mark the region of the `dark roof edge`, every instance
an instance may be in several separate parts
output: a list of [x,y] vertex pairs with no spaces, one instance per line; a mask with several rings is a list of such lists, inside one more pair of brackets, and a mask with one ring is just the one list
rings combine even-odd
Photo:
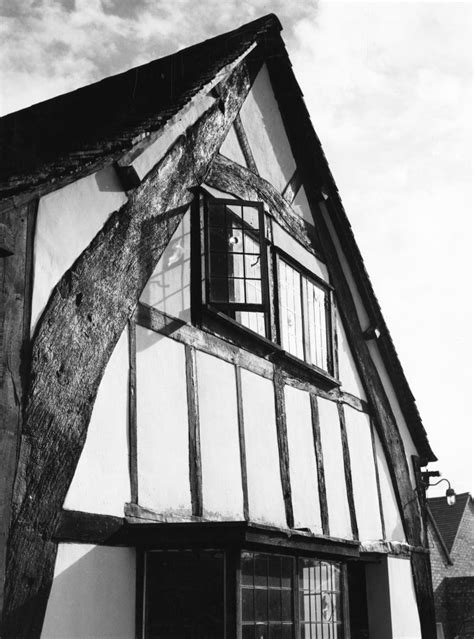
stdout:
[[302,116],[297,126],[303,129],[305,134],[306,164],[311,172],[312,180],[318,182],[319,188],[325,185],[331,189],[337,209],[337,219],[334,220],[343,249],[350,262],[358,289],[371,321],[379,328],[381,335],[378,342],[382,359],[394,389],[410,434],[421,457],[421,465],[438,460],[430,446],[421,418],[380,307],[342,202],[334,179],[320,141],[313,127],[310,116],[304,101],[303,94],[295,77],[283,40],[280,35],[277,46],[277,55],[267,64],[277,66],[276,71],[283,76],[282,70],[286,73],[285,79],[281,81],[273,75],[271,81],[276,80],[280,87],[282,95],[291,90],[292,100],[300,101],[300,111],[297,116]]

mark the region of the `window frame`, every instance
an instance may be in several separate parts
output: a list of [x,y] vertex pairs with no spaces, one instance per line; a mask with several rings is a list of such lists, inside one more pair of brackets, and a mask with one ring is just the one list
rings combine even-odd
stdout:
[[[278,344],[289,356],[297,359],[306,365],[315,369],[324,375],[328,375],[335,378],[335,343],[334,326],[335,322],[334,313],[334,287],[312,272],[279,247],[272,246],[274,269],[274,280],[276,284],[274,294],[275,315],[278,334]],[[302,338],[303,358],[285,350],[282,344],[281,311],[281,289],[282,283],[279,276],[279,264],[280,260],[298,272],[300,279],[300,292],[302,327]],[[307,338],[305,334],[306,326],[302,287],[304,277],[324,292],[325,298],[326,334],[327,370],[306,359],[307,347]]]
[[[200,328],[221,336],[235,344],[254,352],[259,356],[268,358],[302,374],[309,379],[314,379],[315,375],[323,387],[341,386],[338,377],[337,346],[334,289],[331,285],[296,260],[273,242],[272,224],[276,222],[262,201],[245,200],[232,197],[217,197],[203,187],[199,189],[192,206],[191,245],[192,276],[191,281],[191,322]],[[209,273],[209,252],[207,216],[207,201],[240,206],[251,206],[259,209],[259,230],[261,257],[262,304],[265,321],[265,336],[246,326],[208,301]],[[280,303],[280,279],[278,275],[278,259],[282,259],[312,283],[324,291],[326,300],[326,328],[327,370],[320,367],[285,350],[281,344]],[[203,291],[203,279],[205,279],[206,296]],[[203,273],[203,256],[206,269]],[[204,245],[201,239],[204,234]]]
[[[205,288],[203,296],[201,291],[201,304],[210,310],[226,316],[232,321],[242,326],[256,335],[268,339],[271,334],[271,319],[270,315],[271,309],[269,285],[268,256],[269,243],[265,234],[266,223],[264,207],[262,202],[229,198],[218,198],[204,191],[202,201],[202,210],[204,218],[201,222],[201,205],[199,212],[199,230],[203,229],[204,241],[204,254],[200,249],[200,256],[204,255],[204,263],[205,269],[204,276]],[[211,279],[210,264],[210,256],[211,252],[210,241],[209,206],[209,201],[216,205],[249,207],[257,209],[259,222],[258,237],[259,251],[261,263],[260,268],[260,276],[262,303],[235,302],[219,302],[211,301],[210,288]],[[243,324],[230,315],[227,311],[240,312],[260,312],[264,314],[265,330],[265,335],[261,335]],[[257,236],[256,230],[249,226],[245,229],[252,235]],[[202,270],[199,278],[202,286]],[[245,230],[243,219],[241,228]],[[229,250],[225,255],[233,255]]]

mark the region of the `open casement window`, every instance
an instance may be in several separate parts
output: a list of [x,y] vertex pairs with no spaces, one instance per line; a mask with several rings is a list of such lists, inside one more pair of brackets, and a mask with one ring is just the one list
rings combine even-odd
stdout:
[[288,259],[277,252],[277,268],[280,326],[280,342],[284,350],[312,365],[328,373],[333,374],[332,315],[331,308],[331,292],[329,286]]
[[263,337],[269,337],[269,303],[266,243],[264,231],[264,212],[262,203],[236,200],[227,200],[204,197],[201,215],[201,242],[202,254],[201,269],[203,298],[207,307],[220,312]]

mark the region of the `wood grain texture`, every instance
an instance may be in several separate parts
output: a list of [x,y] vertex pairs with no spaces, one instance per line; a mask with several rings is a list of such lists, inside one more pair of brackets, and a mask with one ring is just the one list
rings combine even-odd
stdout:
[[341,434],[342,450],[343,454],[344,470],[346,487],[351,525],[352,533],[354,539],[359,539],[358,527],[355,507],[351,464],[345,417],[343,404],[338,403],[338,410]]
[[257,175],[259,175],[258,169],[256,165],[245,129],[239,114],[235,118],[233,125],[243,154],[247,165],[247,168]]
[[289,466],[289,455],[287,429],[285,400],[284,391],[284,381],[279,371],[276,369],[274,377],[274,386],[275,408],[277,435],[279,452],[280,472],[287,524],[288,528],[294,528],[294,518],[292,502],[291,486]]
[[189,472],[192,508],[192,514],[198,517],[202,517],[203,511],[202,473],[200,436],[199,404],[197,379],[196,360],[196,351],[188,345],[185,346],[186,375],[189,439]]
[[324,465],[324,460],[322,448],[321,437],[318,401],[317,396],[311,392],[310,399],[313,437],[318,478],[318,485],[320,512],[323,535],[330,535],[329,524],[328,506]]
[[129,464],[131,501],[138,504],[138,459],[137,436],[137,406],[136,385],[137,381],[136,362],[136,325],[134,319],[129,319],[128,326],[129,382],[128,415],[129,443]]
[[237,412],[239,435],[240,454],[243,502],[243,508],[244,518],[247,522],[249,519],[249,507],[248,484],[247,470],[246,449],[245,438],[244,419],[243,402],[242,387],[241,370],[239,366],[235,366],[236,389],[237,403]]
[[264,201],[268,206],[271,214],[275,220],[279,224],[310,252],[320,257],[319,251],[315,248],[317,244],[316,237],[310,226],[305,224],[303,220],[294,212],[290,205],[285,199],[271,184],[248,169],[218,154],[213,162],[205,180],[210,186],[234,195],[242,199],[253,201]]
[[11,242],[12,254],[0,256],[0,352],[2,356],[0,363],[0,551],[0,616],[3,606],[3,601],[6,560],[6,545],[11,515],[12,493],[17,461],[22,424],[22,407],[27,378],[27,367],[29,352],[29,326],[31,303],[32,251],[32,236],[35,224],[37,205],[36,201],[1,214],[2,225],[7,229]]
[[282,196],[290,205],[293,203],[302,184],[300,175],[297,168],[293,174],[282,192]]
[[192,198],[190,190],[199,185],[251,86],[244,62],[222,83],[219,103],[214,103],[174,144],[120,210],[113,214],[88,247],[65,274],[53,291],[35,332],[32,355],[31,382],[25,408],[25,418],[18,470],[14,492],[14,512],[8,544],[3,637],[40,637],[47,599],[51,586],[57,547],[52,538],[59,513],[84,445],[91,413],[100,381],[114,347],[137,303],[139,296]]
[[378,464],[377,457],[375,435],[374,428],[371,419],[370,421],[370,428],[372,448],[373,460],[375,471],[376,482],[378,502],[380,516],[382,535],[382,539],[385,540],[386,539],[385,516],[384,518],[382,495],[380,481],[380,477]]

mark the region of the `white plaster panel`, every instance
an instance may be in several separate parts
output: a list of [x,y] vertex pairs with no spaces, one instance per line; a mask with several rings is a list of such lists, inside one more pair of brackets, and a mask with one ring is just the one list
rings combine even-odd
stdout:
[[236,383],[234,366],[215,357],[197,351],[196,357],[197,363],[199,410],[204,517],[212,519],[243,519],[243,500],[237,408]]
[[247,167],[246,161],[239,142],[234,126],[232,126],[229,131],[221,147],[219,152],[226,157],[244,167]]
[[351,465],[354,500],[360,540],[379,540],[383,538],[381,522],[377,486],[375,463],[373,452],[370,419],[368,415],[360,412],[348,406],[344,406],[344,410]]
[[330,535],[334,537],[352,539],[352,532],[346,486],[339,415],[336,403],[318,397],[318,402],[321,437],[321,442],[324,464],[325,478],[327,495],[329,526]]
[[326,265],[309,252],[298,242],[293,238],[277,223],[272,223],[274,245],[284,251],[303,266],[316,275],[325,281],[329,283],[329,277]]
[[315,533],[322,534],[322,530],[318,486],[318,478],[313,433],[310,400],[309,393],[291,387],[285,386],[285,394],[290,478],[294,519],[296,528],[308,527]]
[[385,529],[386,540],[406,542],[403,526],[393,486],[385,456],[380,439],[376,431],[374,433],[376,448],[376,454],[380,486]]
[[242,107],[240,114],[259,173],[264,178],[272,184],[281,193],[294,173],[296,166],[285,130],[277,102],[274,95],[266,65],[264,65],[255,79],[253,86]]
[[101,228],[112,212],[116,211],[128,200],[120,184],[113,167],[108,167],[100,171],[77,181],[42,197],[39,202],[34,243],[34,282],[33,287],[31,329],[33,333],[35,325],[45,306],[55,285],[89,244]]
[[368,343],[369,351],[379,374],[385,391],[389,400],[390,405],[394,414],[396,421],[404,447],[411,481],[413,488],[416,488],[416,480],[411,456],[419,454],[414,444],[406,423],[393,387],[379,351],[377,344],[375,340],[370,340]]
[[241,370],[244,424],[250,520],[257,521],[281,527],[287,527],[281,482],[275,413],[273,385],[271,381],[245,370]]
[[160,513],[187,517],[191,514],[191,501],[189,479],[188,424],[185,357],[184,345],[152,331],[137,326],[137,438],[139,503]]
[[135,635],[135,595],[136,573],[136,551],[131,548],[96,546],[85,544],[59,544],[52,587],[47,606],[44,624],[41,635],[42,639],[80,639],[89,638],[132,639]]
[[348,339],[340,317],[338,309],[336,312],[336,325],[338,349],[337,349],[339,373],[339,378],[342,390],[350,393],[361,399],[366,399],[366,395],[361,382],[351,351]]
[[310,206],[305,191],[304,186],[301,186],[292,204],[292,207],[295,212],[307,222],[314,226],[314,219],[312,215]]
[[388,568],[390,599],[392,626],[392,635],[393,639],[421,639],[421,629],[411,568],[411,562],[408,558],[388,557]]
[[97,393],[88,429],[86,441],[63,507],[68,509],[112,515],[123,516],[125,503],[130,501],[129,457],[128,450],[128,383],[129,367],[128,344],[128,331],[124,330],[107,365]]
[[190,229],[191,221],[189,209],[181,221],[157,264],[140,297],[140,301],[172,316],[177,317],[189,323],[191,317],[190,302],[191,255],[190,246]]

